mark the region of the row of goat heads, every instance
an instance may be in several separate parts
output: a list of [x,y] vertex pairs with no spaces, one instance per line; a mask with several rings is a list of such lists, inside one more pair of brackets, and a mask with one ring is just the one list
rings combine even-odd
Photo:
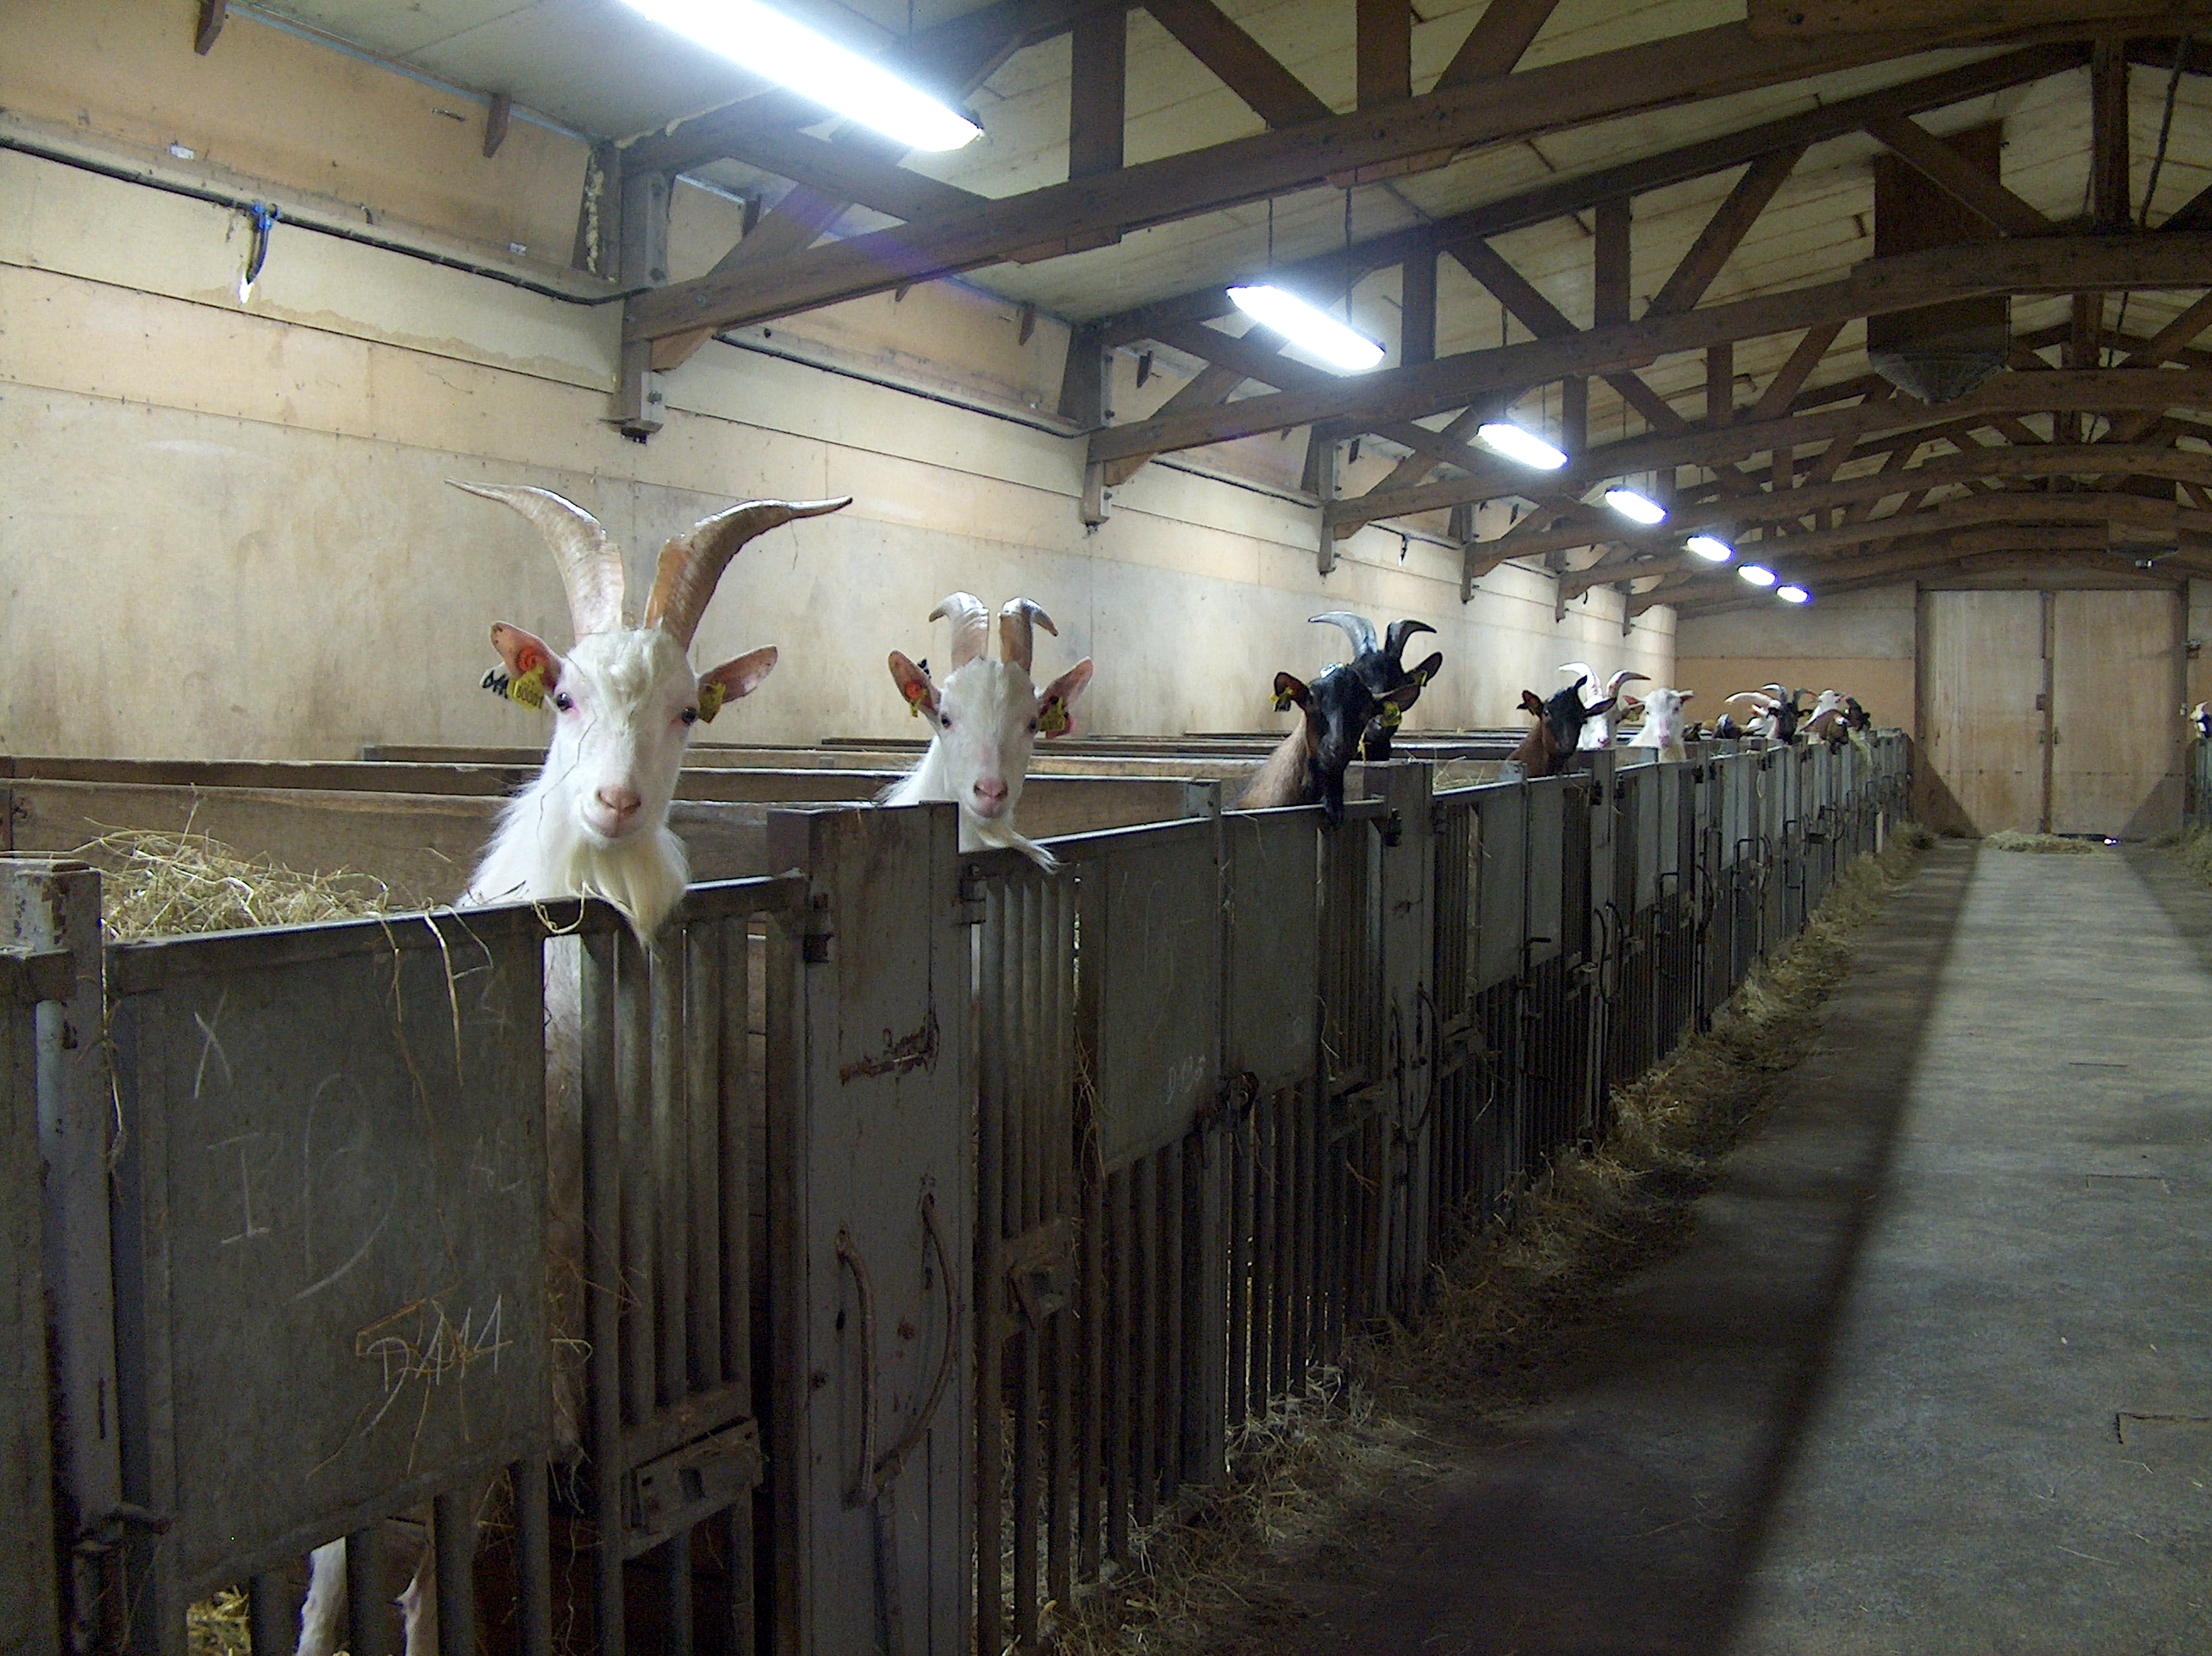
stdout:
[[1285,671],[1275,674],[1274,699],[1278,709],[1298,709],[1299,721],[1250,781],[1237,805],[1246,810],[1321,804],[1328,822],[1342,819],[1346,771],[1353,759],[1387,760],[1395,730],[1443,666],[1442,652],[1433,653],[1416,668],[1407,670],[1401,659],[1406,642],[1414,633],[1435,630],[1410,618],[1392,623],[1382,642],[1367,619],[1347,612],[1331,612],[1309,618],[1313,624],[1337,625],[1346,632],[1355,651],[1353,661],[1331,667],[1308,683]]
[[1856,698],[1833,689],[1822,690],[1808,707],[1804,703],[1810,692],[1802,689],[1790,691],[1778,684],[1769,684],[1758,691],[1737,692],[1727,700],[1751,703],[1752,714],[1740,731],[1725,715],[1713,734],[1724,739],[1741,734],[1787,744],[1801,738],[1838,746],[1848,741],[1862,740],[1873,721]]
[[1036,739],[1065,736],[1075,729],[1072,709],[1092,677],[1092,661],[1085,657],[1040,691],[1031,678],[1036,627],[1057,636],[1056,625],[1040,606],[1024,597],[1007,601],[999,615],[1001,660],[988,657],[990,611],[975,595],[956,591],[931,612],[930,619],[949,619],[952,630],[951,667],[941,686],[933,681],[926,667],[894,650],[888,658],[891,676],[911,710],[928,721],[933,733],[929,747],[915,768],[879,797],[888,806],[947,800],[958,805],[962,850],[1012,847],[1048,870],[1056,865],[1049,851],[1014,831],[1014,819]]
[[1644,704],[1637,697],[1622,695],[1623,685],[1632,680],[1648,682],[1648,675],[1626,668],[1613,674],[1601,691],[1595,688],[1594,670],[1585,662],[1561,664],[1559,673],[1575,675],[1584,704],[1593,715],[1583,722],[1577,746],[1579,751],[1595,751],[1612,748],[1625,719],[1640,710]]

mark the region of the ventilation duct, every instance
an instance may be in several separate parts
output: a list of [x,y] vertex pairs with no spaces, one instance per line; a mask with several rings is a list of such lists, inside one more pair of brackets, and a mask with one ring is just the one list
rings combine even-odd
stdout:
[[[1968,394],[2007,365],[2010,347],[2008,300],[2000,295],[1943,302],[1868,319],[1868,353],[1873,369],[1904,392],[1930,404],[1947,402]],[[1875,157],[1875,252],[1877,258],[1996,239],[1996,228],[1892,154]],[[2002,125],[1993,123],[1939,140],[1993,180],[2000,178]]]

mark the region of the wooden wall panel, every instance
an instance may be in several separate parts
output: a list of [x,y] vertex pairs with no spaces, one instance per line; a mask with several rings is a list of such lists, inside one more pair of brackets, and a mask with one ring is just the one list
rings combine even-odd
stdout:
[[1984,836],[2007,829],[2033,832],[2042,825],[2044,725],[2043,594],[2033,592],[1936,592],[1922,597],[1921,776],[1916,779],[1923,814],[1937,831]]
[[2063,591],[2053,594],[2051,825],[2053,832],[2141,839],[2179,828],[2183,724],[2175,715],[2181,695],[2182,606],[2179,594],[2157,591]]

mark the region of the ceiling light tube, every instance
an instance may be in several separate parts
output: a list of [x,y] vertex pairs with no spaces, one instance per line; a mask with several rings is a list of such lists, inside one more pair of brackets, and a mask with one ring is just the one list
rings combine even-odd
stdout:
[[1492,422],[1480,425],[1476,435],[1489,447],[1509,459],[1535,468],[1557,471],[1566,464],[1567,455],[1550,443],[1510,422]]
[[880,64],[825,38],[757,0],[625,0],[634,10],[747,70],[792,89],[828,109],[917,150],[942,151],[960,149],[981,134],[975,123],[894,75]]
[[1737,572],[1741,579],[1755,586],[1765,588],[1773,586],[1778,579],[1773,571],[1761,565],[1751,563],[1741,566]]
[[1686,542],[1686,550],[1708,562],[1726,563],[1735,556],[1734,549],[1727,543],[1712,535],[1701,533],[1690,536]]
[[1784,601],[1796,605],[1802,605],[1809,601],[1810,595],[1808,590],[1800,586],[1792,583],[1781,585],[1776,590],[1776,595]]
[[1227,293],[1237,307],[1290,340],[1292,344],[1344,372],[1359,372],[1375,368],[1384,357],[1382,347],[1309,302],[1271,283],[1231,287]]
[[1663,508],[1639,492],[1624,486],[1607,489],[1603,497],[1606,503],[1618,513],[1645,526],[1653,526],[1663,521],[1668,514]]

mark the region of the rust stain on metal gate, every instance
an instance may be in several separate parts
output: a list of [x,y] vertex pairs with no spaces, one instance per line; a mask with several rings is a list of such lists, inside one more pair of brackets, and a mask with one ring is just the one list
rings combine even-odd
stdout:
[[840,1067],[840,1082],[848,1084],[856,1078],[902,1074],[915,1069],[933,1070],[939,1047],[939,1024],[933,1007],[921,1027],[896,1040],[888,1028],[883,1032],[884,1051],[881,1056],[860,1058]]

